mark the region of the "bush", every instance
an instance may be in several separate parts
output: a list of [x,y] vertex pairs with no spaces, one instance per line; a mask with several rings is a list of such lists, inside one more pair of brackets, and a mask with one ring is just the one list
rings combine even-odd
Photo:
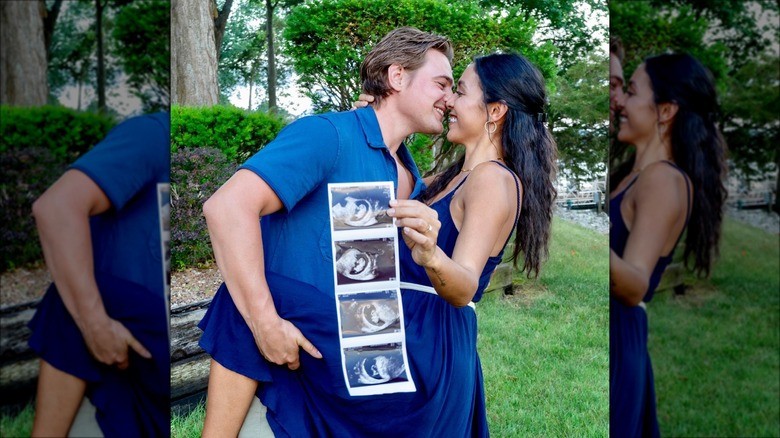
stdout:
[[41,147],[29,147],[25,148],[13,148],[0,152],[0,166],[3,170],[0,180],[0,210],[3,226],[0,248],[2,255],[2,272],[35,262],[42,259],[42,253],[34,220],[31,214],[32,204],[64,171],[67,166],[67,162],[64,157],[58,156],[51,151]]
[[230,160],[240,164],[276,137],[285,124],[284,120],[271,114],[260,112],[249,112],[233,107],[223,106],[201,107],[203,108],[174,106],[171,113],[171,153],[175,152],[182,148],[190,148],[211,147],[220,150]]
[[214,260],[206,223],[202,213],[203,204],[235,171],[236,167],[220,150],[210,147],[200,147],[196,148],[182,148],[171,154],[171,219],[172,227],[171,244],[172,270],[178,270],[188,267],[207,265]]
[[103,139],[116,122],[109,117],[91,113],[82,112],[59,106],[46,106],[29,108],[0,106],[0,152],[16,149],[41,148],[48,150],[57,158],[72,160],[84,153]]

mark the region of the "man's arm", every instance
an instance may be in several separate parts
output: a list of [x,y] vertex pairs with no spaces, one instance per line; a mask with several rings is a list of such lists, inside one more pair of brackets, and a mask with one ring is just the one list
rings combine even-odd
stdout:
[[279,211],[283,206],[281,200],[266,182],[251,170],[241,169],[204,203],[203,213],[206,218],[215,258],[235,305],[252,332],[259,350],[266,359],[279,365],[286,364],[291,370],[299,367],[299,346],[316,358],[322,357],[318,350],[311,344],[293,324],[278,316],[265,278],[263,245],[259,217]]
[[128,345],[143,357],[150,358],[150,354],[121,323],[108,317],[94,277],[93,255],[89,217],[107,211],[111,206],[110,200],[94,181],[80,171],[71,169],[67,171],[33,203],[33,211],[46,263],[64,303],[80,330],[90,351],[98,361],[110,365],[117,364],[121,369],[128,366]]

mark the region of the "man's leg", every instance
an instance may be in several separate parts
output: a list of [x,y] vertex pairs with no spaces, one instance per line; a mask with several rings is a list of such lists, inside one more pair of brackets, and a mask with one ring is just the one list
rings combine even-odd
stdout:
[[34,421],[31,437],[42,436],[40,437],[66,436],[83,399],[86,387],[86,382],[72,375],[59,370],[41,359],[36,398],[36,403]]
[[227,369],[212,359],[210,371],[207,398],[205,422],[202,435],[203,438],[216,437],[237,437],[256,392],[258,385],[256,381]]

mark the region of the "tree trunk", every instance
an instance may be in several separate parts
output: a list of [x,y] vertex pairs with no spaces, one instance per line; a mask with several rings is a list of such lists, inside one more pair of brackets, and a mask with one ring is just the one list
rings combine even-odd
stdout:
[[0,2],[0,103],[15,106],[33,106],[46,105],[48,98],[47,65],[41,3],[33,1],[4,1]]
[[[57,19],[60,13],[63,2],[63,0],[56,0],[50,9],[46,9],[46,13],[44,21],[44,36],[47,59],[49,59],[49,55],[52,37]],[[41,4],[45,1],[40,0]],[[43,6],[45,9],[45,4]]]
[[270,0],[266,0],[266,36],[268,47],[268,67],[267,71],[268,75],[268,111],[275,114],[277,105],[276,100],[276,76],[275,53],[273,27],[273,20],[274,10],[276,5]]
[[248,111],[251,111],[252,107],[252,103],[253,83],[253,78],[250,77],[249,84],[249,94],[248,107]]
[[[226,0],[221,11],[220,10],[216,16],[214,23],[215,27],[214,34],[215,32],[215,42],[217,61],[218,63],[221,55],[221,47],[225,31],[233,0]],[[214,7],[216,9],[215,4]]]
[[190,106],[212,106],[218,103],[217,63],[214,33],[214,20],[210,13],[210,7],[208,2],[187,0],[171,0],[171,78],[172,104]]
[[105,60],[103,44],[102,19],[105,4],[100,0],[96,0],[96,20],[95,24],[96,28],[97,50],[97,86],[98,104],[97,108],[99,113],[106,113],[106,95]]

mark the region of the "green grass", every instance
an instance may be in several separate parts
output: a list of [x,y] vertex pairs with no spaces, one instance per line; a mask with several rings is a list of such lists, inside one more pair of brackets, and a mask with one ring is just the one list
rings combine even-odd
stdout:
[[205,407],[203,403],[201,403],[186,416],[181,416],[176,414],[172,414],[171,419],[171,438],[200,438],[205,418]]
[[649,349],[654,368],[660,429],[664,436],[780,436],[780,272],[780,243],[778,236],[728,219],[724,225],[720,259],[714,267],[710,281],[688,278],[685,283],[691,285],[684,295],[676,296],[669,291],[659,293],[649,305]]
[[556,219],[553,224],[550,258],[538,280],[532,281],[516,275],[517,288],[514,296],[502,296],[497,292],[486,295],[477,306],[479,329],[479,350],[484,375],[490,433],[495,437],[564,436],[587,437],[608,435],[609,400],[608,343],[608,239],[605,235]]
[[29,404],[21,411],[15,415],[4,415],[0,416],[0,437],[29,437],[31,433],[34,415],[34,408],[33,404]]

